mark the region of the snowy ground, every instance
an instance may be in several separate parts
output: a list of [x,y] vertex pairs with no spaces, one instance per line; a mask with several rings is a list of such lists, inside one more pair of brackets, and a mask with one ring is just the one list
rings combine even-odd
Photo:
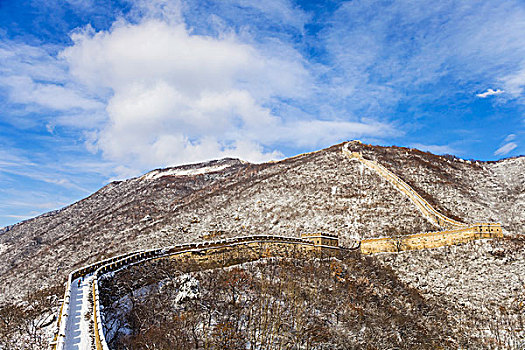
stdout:
[[70,310],[66,327],[65,350],[91,350],[91,344],[89,330],[89,317],[86,321],[85,313],[89,313],[89,306],[88,297],[91,290],[91,283],[92,279],[91,275],[81,279],[80,288],[78,284],[79,279],[74,280],[71,287]]
[[145,174],[142,178],[146,180],[158,179],[164,176],[190,176],[203,174],[211,172],[215,172],[223,170],[232,164],[226,164],[224,165],[220,165],[210,166],[192,169],[185,169],[171,168],[160,170],[155,170]]

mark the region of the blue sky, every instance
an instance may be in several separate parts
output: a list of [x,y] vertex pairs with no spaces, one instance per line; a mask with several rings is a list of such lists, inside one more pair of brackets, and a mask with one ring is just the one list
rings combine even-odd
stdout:
[[524,154],[525,112],[525,4],[522,0],[497,2],[477,1],[304,1],[269,0],[262,2],[243,0],[202,1],[86,0],[44,0],[22,1],[0,0],[0,227],[67,205],[91,194],[109,181],[138,175],[155,168],[230,156],[256,162],[277,159],[325,147],[351,138],[377,144],[415,147],[439,154],[451,153],[464,158],[492,160]]

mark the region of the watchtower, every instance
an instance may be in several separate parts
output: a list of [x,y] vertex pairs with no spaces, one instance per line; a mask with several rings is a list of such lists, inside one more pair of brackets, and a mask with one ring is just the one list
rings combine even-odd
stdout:
[[338,236],[334,234],[324,233],[306,233],[301,235],[301,238],[307,240],[311,242],[316,246],[322,247],[325,248],[337,248],[338,246]]

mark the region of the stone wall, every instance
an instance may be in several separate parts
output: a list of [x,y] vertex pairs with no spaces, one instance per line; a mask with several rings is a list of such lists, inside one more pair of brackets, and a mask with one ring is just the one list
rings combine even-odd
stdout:
[[[98,287],[98,276],[105,273],[114,271],[126,266],[144,263],[151,260],[164,259],[174,259],[178,262],[196,264],[200,270],[237,264],[274,256],[279,257],[292,257],[296,258],[313,257],[327,257],[336,256],[343,251],[338,247],[318,246],[309,241],[290,237],[268,236],[247,236],[213,242],[194,243],[162,249],[140,252],[120,260],[100,267],[94,272],[93,289],[93,296],[94,304],[93,311],[97,326],[94,330],[95,345],[97,350],[109,350],[103,331],[103,321],[101,317],[100,299]],[[61,350],[63,341],[53,345],[54,349]],[[86,274],[91,271],[83,270]]]
[[462,229],[423,233],[419,234],[395,237],[391,237],[374,239],[369,239],[361,241],[361,253],[366,254],[370,254],[382,252],[397,252],[407,250],[411,250],[433,248],[450,245],[465,243],[478,239],[489,238],[498,238],[503,237],[500,225],[494,224],[478,224]]
[[300,258],[311,257],[316,255],[323,256],[332,256],[337,253],[340,249],[324,249],[306,244],[299,244],[280,242],[275,242],[253,241],[255,242],[237,243],[239,244],[211,247],[206,249],[194,250],[175,254],[164,258],[172,259],[183,262],[190,262],[197,263],[203,269],[225,266],[271,257],[281,257]]
[[390,183],[399,191],[408,197],[414,204],[430,221],[444,229],[455,229],[469,226],[469,225],[452,219],[439,212],[434,208],[416,191],[409,185],[389,170],[380,164],[372,160],[363,158],[362,154],[358,152],[353,152],[348,149],[350,143],[346,143],[342,149],[343,153],[350,159],[359,161],[369,168],[374,171]]

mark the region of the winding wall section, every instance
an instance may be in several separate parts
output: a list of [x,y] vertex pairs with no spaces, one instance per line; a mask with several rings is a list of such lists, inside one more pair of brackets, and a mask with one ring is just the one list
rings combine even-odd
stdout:
[[370,254],[382,252],[397,252],[407,250],[434,248],[449,245],[464,243],[477,239],[502,237],[502,231],[501,224],[497,223],[477,223],[471,224],[463,223],[448,217],[441,213],[430,205],[420,194],[404,181],[392,172],[377,162],[364,158],[361,153],[352,151],[348,148],[351,144],[360,141],[354,141],[343,144],[342,151],[349,159],[358,161],[368,168],[374,171],[394,186],[398,191],[407,196],[422,213],[427,218],[433,223],[444,229],[441,231],[391,237],[378,238],[362,240],[360,243],[360,249],[363,254]]
[[[84,337],[89,335],[84,334],[76,328],[68,328],[68,318],[71,311],[71,304],[70,300],[74,283],[80,278],[90,275],[92,279],[90,291],[93,296],[93,311],[91,316],[94,323],[94,335],[96,350],[109,350],[103,331],[103,321],[100,310],[98,279],[103,274],[115,271],[124,267],[142,263],[153,259],[170,258],[177,256],[191,255],[197,256],[197,260],[205,260],[211,252],[227,247],[244,246],[264,243],[271,246],[284,245],[301,247],[303,252],[307,252],[326,254],[332,254],[342,249],[336,246],[314,245],[309,239],[268,235],[248,236],[209,242],[186,244],[159,249],[143,250],[118,256],[95,263],[74,271],[69,275],[64,300],[61,308],[53,338],[49,347],[54,350],[75,350],[81,348],[76,346],[73,348],[70,344],[74,344],[67,339],[79,333]],[[260,257],[264,257],[264,252],[260,251]]]
[[467,227],[470,225],[452,219],[439,212],[434,208],[413,189],[413,188],[392,172],[380,164],[371,160],[364,158],[361,153],[349,151],[348,147],[351,143],[344,144],[342,149],[343,153],[353,160],[357,160],[370,169],[375,171],[382,177],[392,184],[395,188],[408,197],[414,204],[430,221],[439,226],[446,229],[455,229]]

